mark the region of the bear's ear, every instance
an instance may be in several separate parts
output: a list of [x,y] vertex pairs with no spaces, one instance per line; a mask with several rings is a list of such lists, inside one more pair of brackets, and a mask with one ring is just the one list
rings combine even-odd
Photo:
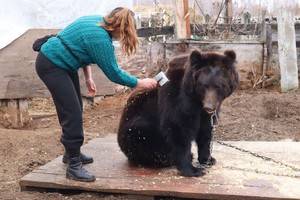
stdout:
[[199,50],[193,50],[190,54],[190,62],[192,66],[197,63],[200,63],[202,59],[202,56]]
[[235,51],[231,50],[226,50],[224,53],[224,55],[226,55],[232,63],[235,62],[236,59],[236,55]]

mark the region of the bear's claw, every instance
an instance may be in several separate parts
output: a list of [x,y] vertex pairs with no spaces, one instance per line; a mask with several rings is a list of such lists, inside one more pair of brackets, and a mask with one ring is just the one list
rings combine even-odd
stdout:
[[206,174],[206,170],[205,169],[201,167],[201,168],[194,167],[192,166],[191,168],[187,169],[181,171],[181,175],[187,177],[197,177],[202,176]]
[[215,158],[211,157],[210,158],[204,159],[203,158],[198,160],[201,165],[204,165],[211,166],[215,165],[217,161],[216,160]]

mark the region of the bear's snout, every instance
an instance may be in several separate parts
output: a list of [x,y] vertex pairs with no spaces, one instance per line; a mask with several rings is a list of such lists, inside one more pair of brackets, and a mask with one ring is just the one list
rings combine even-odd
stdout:
[[203,101],[203,107],[206,112],[211,115],[211,114],[215,113],[215,112],[217,109],[219,105],[218,96],[216,92],[217,91],[211,90],[207,90],[209,91],[206,91]]

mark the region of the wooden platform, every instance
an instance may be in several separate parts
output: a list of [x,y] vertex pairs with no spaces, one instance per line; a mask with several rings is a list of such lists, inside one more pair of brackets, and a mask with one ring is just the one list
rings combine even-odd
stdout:
[[[57,190],[78,190],[111,193],[119,193],[147,198],[150,198],[158,196],[180,198],[215,199],[300,199],[300,142],[226,142],[226,144],[234,145],[235,147],[214,142],[213,149],[213,155],[218,161],[217,165],[208,169],[208,174],[202,177],[198,177],[188,178],[179,176],[177,172],[174,168],[162,169],[149,169],[132,167],[128,165],[126,158],[120,150],[117,143],[116,135],[110,135],[104,138],[96,138],[92,140],[82,148],[84,152],[94,156],[95,163],[84,166],[98,178],[94,183],[87,183],[68,180],[65,177],[66,166],[61,162],[62,156],[24,176],[20,182],[21,190],[38,190],[42,189]],[[259,156],[266,156],[275,160],[268,160]],[[258,155],[252,154],[250,152],[259,154]]]

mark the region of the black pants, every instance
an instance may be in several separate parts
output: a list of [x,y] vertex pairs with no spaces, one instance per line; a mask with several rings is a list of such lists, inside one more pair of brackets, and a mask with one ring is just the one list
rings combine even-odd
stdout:
[[80,90],[80,85],[79,80],[78,73],[71,73],[59,67],[52,62],[40,51],[36,60],[36,71],[40,78],[45,84],[49,90],[52,96],[56,109],[59,121],[62,128],[62,134],[61,141],[67,151],[71,151],[74,153],[79,151],[84,139],[83,128],[82,111],[83,113],[82,104],[82,100]]

